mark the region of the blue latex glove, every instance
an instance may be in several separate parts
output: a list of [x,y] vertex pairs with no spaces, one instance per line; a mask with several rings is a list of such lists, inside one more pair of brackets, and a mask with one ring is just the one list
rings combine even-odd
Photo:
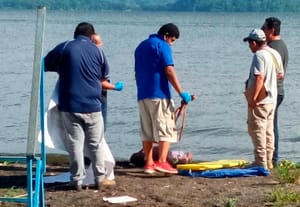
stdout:
[[181,94],[180,92],[180,97],[181,97],[183,102],[187,104],[192,100],[192,96],[187,92],[182,92]]
[[115,86],[114,90],[119,91],[121,91],[124,87],[124,83],[121,81],[117,81],[119,82],[116,82],[114,86]]

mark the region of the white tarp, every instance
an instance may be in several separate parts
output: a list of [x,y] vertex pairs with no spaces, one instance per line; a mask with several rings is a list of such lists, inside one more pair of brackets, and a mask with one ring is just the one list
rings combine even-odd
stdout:
[[[45,114],[45,143],[46,147],[53,149],[58,149],[66,152],[65,146],[64,148],[63,140],[65,136],[65,132],[61,121],[60,112],[57,107],[58,97],[58,82],[57,82],[51,96],[47,111]],[[104,139],[102,143],[104,152],[105,150],[104,156],[106,171],[106,177],[109,179],[114,179],[114,171],[115,161],[113,156],[105,139]],[[87,174],[86,179],[89,180],[95,180],[90,178],[93,175],[91,166],[86,171]],[[62,175],[62,177],[56,177],[60,179],[62,178],[66,179],[66,183],[70,181],[70,175],[68,172],[67,175]],[[41,141],[41,134],[39,134],[39,141]],[[53,179],[50,181],[53,182]]]

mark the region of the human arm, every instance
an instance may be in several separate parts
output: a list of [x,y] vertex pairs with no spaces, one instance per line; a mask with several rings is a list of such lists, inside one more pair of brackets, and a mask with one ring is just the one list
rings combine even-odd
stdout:
[[105,55],[104,54],[103,50],[100,48],[99,47],[100,56],[102,59],[103,65],[101,69],[102,75],[103,73],[103,78],[101,80],[102,88],[105,90],[114,90],[119,91],[123,90],[124,86],[124,83],[121,81],[119,81],[114,84],[112,84],[109,80],[109,65]]
[[65,45],[69,42],[65,42],[56,46],[55,48],[48,52],[48,53],[44,58],[44,67],[46,72],[49,71],[54,72],[58,72],[60,65],[62,61],[62,55]]
[[102,88],[105,90],[114,90],[119,91],[123,90],[124,86],[124,83],[121,81],[119,81],[114,84],[111,83],[107,80],[109,79],[103,79],[101,80]]
[[253,99],[257,104],[258,100],[259,94],[262,89],[264,86],[264,76],[262,75],[256,75],[255,78],[254,92],[253,97]]
[[53,50],[49,52],[44,58],[44,68],[47,73],[49,71],[54,72],[58,72],[59,64],[60,55],[56,52],[54,51],[56,50]]
[[[279,80],[283,80],[285,75],[284,72],[285,74],[284,67],[282,61],[275,62],[278,64],[275,64],[275,66],[277,69],[276,68],[277,75],[277,79]],[[280,64],[277,63],[279,62]],[[279,60],[281,60],[280,58]]]
[[180,84],[175,71],[174,66],[170,65],[168,66],[166,66],[165,69],[166,74],[167,78],[177,93],[180,94],[182,92],[182,88]]
[[261,90],[263,90],[264,84],[264,76],[262,75],[255,75],[255,79],[254,83],[253,88],[246,88],[245,94],[248,104],[251,108],[255,108],[256,107],[258,102],[261,101],[259,97],[260,95]]
[[192,97],[189,93],[185,92],[184,93],[177,77],[174,66],[172,65],[170,65],[165,67],[165,70],[167,78],[175,90],[180,96],[183,100],[183,102],[188,103],[193,99],[196,97]]

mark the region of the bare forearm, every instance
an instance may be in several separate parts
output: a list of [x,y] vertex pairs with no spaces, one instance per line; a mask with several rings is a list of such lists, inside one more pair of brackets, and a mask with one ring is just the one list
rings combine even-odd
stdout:
[[182,88],[177,77],[175,70],[173,66],[167,66],[165,69],[167,77],[169,81],[177,93],[180,94],[182,92]]
[[114,90],[115,86],[115,85],[110,83],[107,79],[105,79],[101,81],[102,87],[103,89],[108,90]]
[[254,88],[253,100],[256,100],[258,96],[260,91],[264,85],[264,76],[260,75],[257,75],[256,78],[256,80]]

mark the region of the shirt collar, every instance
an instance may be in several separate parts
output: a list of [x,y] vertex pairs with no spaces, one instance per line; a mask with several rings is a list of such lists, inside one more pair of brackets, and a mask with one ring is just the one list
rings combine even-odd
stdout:
[[92,40],[88,37],[83,35],[78,35],[76,38],[76,39],[86,41],[90,41]]

